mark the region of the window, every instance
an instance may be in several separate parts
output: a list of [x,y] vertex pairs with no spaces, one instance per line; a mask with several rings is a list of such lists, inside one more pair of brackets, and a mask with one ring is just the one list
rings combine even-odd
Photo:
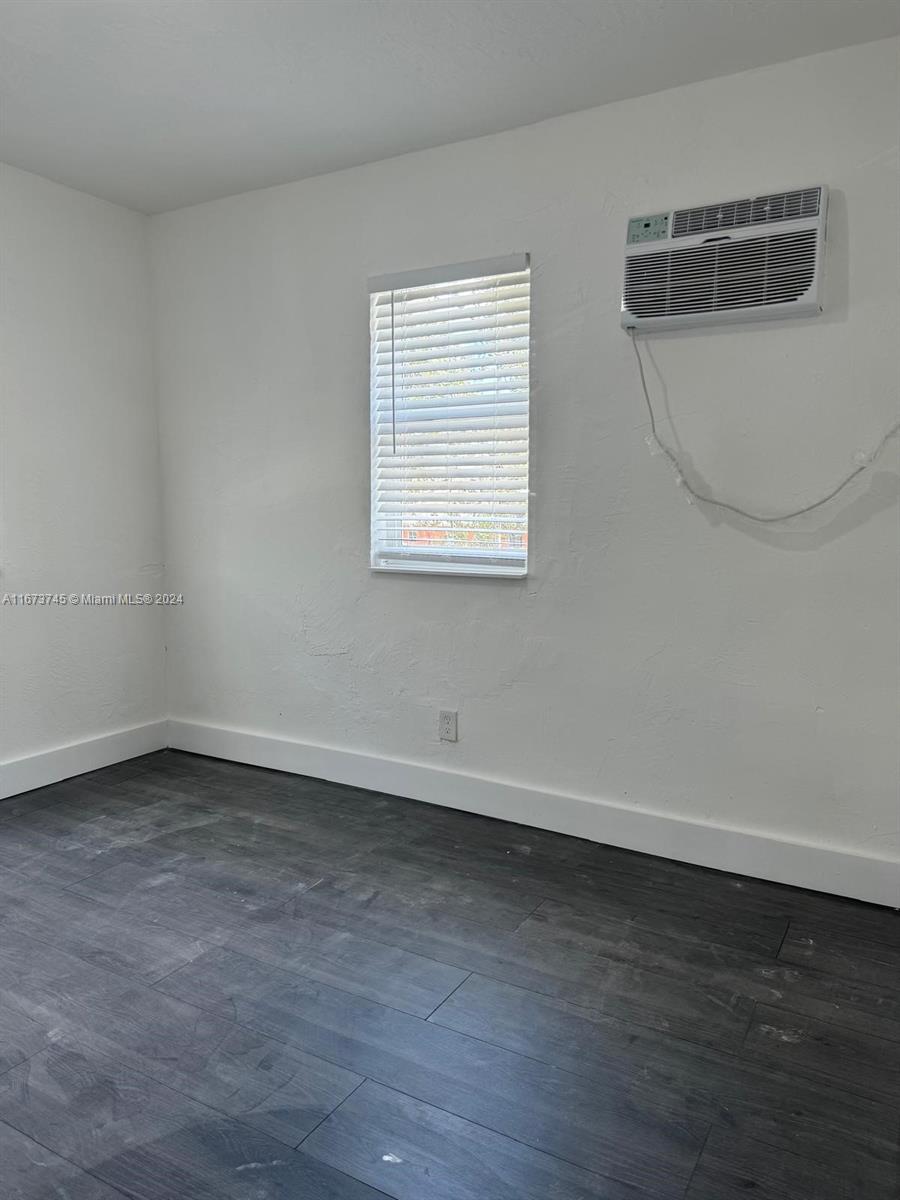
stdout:
[[528,531],[529,366],[530,274],[527,255],[379,279],[371,281],[371,565],[375,569],[498,576],[525,576],[527,569]]

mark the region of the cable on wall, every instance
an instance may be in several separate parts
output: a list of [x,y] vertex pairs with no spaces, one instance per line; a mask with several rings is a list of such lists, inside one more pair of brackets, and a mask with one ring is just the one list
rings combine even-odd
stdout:
[[629,333],[638,365],[641,385],[649,416],[652,440],[669,461],[675,471],[677,483],[692,497],[701,502],[736,514],[757,523],[770,524],[781,522],[809,513],[821,507],[834,498],[874,462],[890,439],[900,431],[900,421],[890,428],[871,453],[867,454],[855,469],[825,496],[810,504],[789,512],[771,516],[756,514],[736,505],[697,491],[686,477],[675,453],[659,436],[654,412],[645,375],[643,360],[635,330],[630,328]]

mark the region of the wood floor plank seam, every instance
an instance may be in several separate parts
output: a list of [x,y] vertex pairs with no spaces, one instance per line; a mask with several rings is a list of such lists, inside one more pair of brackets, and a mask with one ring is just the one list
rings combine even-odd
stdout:
[[[106,1179],[89,1168],[83,1166],[69,1157],[50,1147],[36,1138],[29,1132],[20,1128],[7,1119],[0,1118],[0,1124],[5,1124],[41,1147],[49,1153],[67,1162],[78,1170],[101,1183],[112,1191],[123,1196],[124,1200],[128,1200],[127,1194]],[[131,1067],[120,1063],[114,1059],[108,1057],[108,1061],[124,1070],[148,1079],[155,1085],[167,1089],[201,1107],[205,1108],[219,1117],[243,1125],[255,1133],[260,1132],[234,1116],[185,1094]],[[396,1200],[390,1195],[368,1185],[357,1177],[351,1175],[337,1167],[331,1168],[356,1183],[368,1186],[375,1195],[382,1196],[387,1200]],[[274,1141],[279,1141],[290,1154],[298,1153],[298,1148],[280,1140],[268,1132],[265,1136],[269,1137]],[[364,1080],[353,1090],[356,1091]],[[107,1057],[98,1055],[97,1057]]]
[[[491,975],[486,971],[471,971],[467,979],[460,982],[425,1020],[445,1028],[454,1028],[434,1019],[441,1009],[451,1000],[453,996],[470,978],[482,979],[500,984],[505,987],[513,988],[537,997],[541,997],[551,1000],[562,1000],[568,1007],[582,1010],[587,1013],[591,1013],[622,1026],[664,1034],[672,1041],[701,1049],[710,1049],[709,1044],[681,1034],[661,1030],[654,1026],[643,1023],[637,1019],[626,1019],[577,1001],[509,982]],[[721,1053],[734,1053],[724,1046],[715,1048]],[[654,974],[656,978],[667,980],[667,976],[659,975],[649,971],[644,971],[645,974]],[[747,1030],[752,1022],[752,1010],[747,1019]],[[475,1036],[467,1032],[466,1036]],[[750,1003],[755,1007],[756,1001]],[[738,1048],[743,1044],[739,1041]],[[539,1058],[534,1061],[544,1061]]]
[[683,1195],[682,1200],[687,1200],[688,1195],[694,1178],[696,1174],[711,1134],[713,1127],[712,1122],[708,1127],[697,1155],[696,1161],[686,1182]]
[[[865,936],[859,935],[838,925],[831,933],[850,938],[875,947],[896,951],[900,948],[900,940],[894,941],[887,941],[884,934],[879,934],[878,930],[867,930]],[[811,926],[818,930],[822,928],[824,919],[820,917],[800,915],[790,918],[790,924],[802,927]],[[866,906],[873,907],[877,911],[889,914],[898,922],[898,938],[900,938],[900,909],[895,909],[878,906]],[[846,900],[847,905],[853,905],[860,902]]]
[[[820,981],[824,984],[832,980],[839,980],[860,991],[881,986],[867,981],[854,980],[828,973],[811,966],[786,964],[770,957],[761,957],[757,960],[748,958],[747,968],[751,973],[743,985],[711,985],[719,990],[743,997],[752,1003],[759,1002],[752,989],[763,985],[752,977],[752,969],[765,963],[771,964],[771,969],[801,972],[803,976],[811,981]],[[627,957],[617,958],[599,948],[589,950],[579,947],[579,952],[600,967],[629,967],[655,979],[668,981],[673,980],[685,983],[681,976],[654,965],[644,965]],[[378,932],[366,929],[366,939],[392,948],[408,949],[401,935],[414,936],[415,931],[398,926],[394,937],[390,938]],[[453,959],[424,954],[418,946],[414,952],[444,965],[467,969],[462,954]],[[528,989],[540,995],[568,999],[571,1004],[581,1001],[570,999],[561,989],[547,990],[532,980]],[[489,966],[471,969],[480,975],[502,982],[512,982],[493,972]],[[316,912],[315,917],[324,922],[334,921],[337,928],[338,911],[331,915]],[[639,1021],[633,1016],[629,1020],[648,1028],[658,1027]],[[564,976],[555,976],[549,971],[550,977],[561,983],[567,982]],[[521,931],[521,927],[509,935],[513,942]],[[897,1037],[893,1040],[900,1040],[900,1018],[897,1022]],[[900,1005],[900,979],[898,979],[897,1000]],[[673,941],[673,950],[678,941],[665,935],[658,935]],[[748,1028],[752,1017],[752,1010],[748,1015]],[[727,947],[718,946],[719,950],[728,951]],[[835,1024],[841,1024],[841,1020],[835,1020]]]
[[[203,941],[211,948],[221,948],[221,944],[201,937],[170,921],[165,922],[157,921],[147,923],[155,927],[167,929],[171,932],[190,937],[197,941]],[[382,1000],[372,1000],[385,1007],[408,1016],[425,1019],[421,1013],[402,1008],[395,1004],[390,1004]],[[71,891],[83,899],[89,900],[112,912],[121,912],[114,906],[94,897],[86,896],[68,887],[64,890]],[[285,971],[289,974],[308,980],[313,980],[314,976],[302,972],[292,967],[279,965],[277,969]],[[273,966],[269,960],[260,958],[254,955],[251,950],[243,945],[239,952],[264,966]],[[428,956],[416,954],[416,957],[421,958],[438,965],[452,968],[453,965]],[[155,986],[177,972],[185,964],[180,964],[173,971],[169,972],[159,980],[148,982],[148,986]],[[333,987],[337,990],[351,996],[360,996],[361,993],[353,992],[334,983],[329,983],[328,986]],[[375,943],[394,949],[402,949],[389,943],[377,942]],[[243,932],[238,926],[230,931],[236,934]],[[451,993],[465,980],[461,980],[451,989]],[[375,942],[375,939],[363,939]],[[447,996],[439,1002],[443,1003]]]
[[[369,872],[361,869],[366,863],[354,863],[351,868],[344,864],[334,866],[324,876],[306,889],[300,896],[287,899],[281,906],[286,912],[293,903],[304,899],[314,904],[328,905],[320,900],[322,884],[333,883],[336,877],[351,875],[369,877]],[[546,901],[542,896],[530,910],[517,914],[518,920],[514,926],[507,928],[498,926],[493,922],[480,920],[477,913],[461,918],[486,929],[499,929],[512,935],[543,906]],[[452,912],[445,897],[438,894],[424,905],[425,910],[433,913]],[[512,887],[504,886],[503,891],[510,895],[514,892]],[[457,880],[454,875],[454,882],[463,885],[466,880]]]
[[[462,1035],[471,1040],[489,1046],[494,1049],[498,1049],[523,1060],[536,1063],[544,1067],[548,1067],[565,1075],[574,1075],[581,1079],[587,1077],[559,1066],[547,1060],[532,1055],[524,1054],[519,1051],[511,1050],[507,1047],[499,1043],[467,1033]],[[267,1032],[263,1033],[256,1026],[240,1021],[236,1016],[226,1017],[217,1013],[221,1020],[227,1021],[235,1027],[264,1037],[279,1044],[284,1046],[289,1049],[297,1049],[295,1044],[278,1037],[276,1034]],[[442,1029],[446,1029],[455,1033],[459,1032],[451,1027],[436,1021],[431,1021],[431,1018],[426,1019],[415,1014],[408,1013],[377,1002],[371,1002],[379,1005],[380,1007],[387,1008],[404,1016],[421,1022],[424,1024],[433,1024]],[[330,1058],[326,1055],[316,1051],[313,1057],[318,1057],[334,1066],[339,1067],[345,1070],[353,1070],[353,1068],[348,1068],[345,1064],[334,1058]],[[185,1004],[188,1004],[195,1008],[201,1013],[210,1013],[212,1010],[204,1008],[195,1002],[179,996],[180,1001]],[[381,1086],[390,1087],[396,1090],[401,1091],[394,1085],[373,1075],[368,1077],[374,1082],[381,1084]],[[472,1119],[462,1114],[453,1112],[453,1110],[445,1109],[448,1112],[463,1119],[468,1120]],[[412,1099],[416,1099],[424,1103],[433,1103],[423,1097],[417,1097],[410,1094]],[[352,993],[344,993],[355,999],[361,998]],[[175,975],[184,968],[180,967],[170,974]],[[494,1130],[494,1132],[503,1132],[498,1130]],[[491,1128],[489,1125],[484,1128]],[[271,964],[261,964],[267,966]],[[698,1044],[691,1043],[693,1046]],[[342,990],[336,988],[333,990]],[[168,993],[160,993],[164,995]],[[442,1004],[446,1002],[442,1000]]]
[[[608,922],[622,925],[625,930],[631,929],[640,932],[657,932],[659,936],[663,936],[679,943],[708,945],[713,948],[719,948],[725,951],[734,951],[735,947],[723,942],[718,942],[714,939],[694,937],[669,931],[663,933],[636,925],[630,920],[611,915],[605,915],[604,920]],[[546,904],[559,903],[554,898],[548,898],[534,911],[526,921],[542,910]],[[773,953],[760,953],[759,957],[763,957],[776,961]],[[578,908],[577,900],[571,903],[573,908]],[[586,920],[590,918],[590,913],[585,913]]]
[[[507,1045],[467,1032],[463,1035],[481,1043],[553,1069],[588,1080],[592,1078],[590,1074],[559,1065],[546,1058],[524,1053],[520,1050],[513,1050]],[[740,1053],[723,1048],[717,1048],[716,1052],[724,1058],[730,1059],[736,1065],[757,1060],[740,1057]],[[829,1083],[831,1090],[839,1094],[843,1094],[850,1098],[861,1094],[840,1086],[839,1076],[829,1077]],[[707,1045],[672,1035],[668,1035],[669,1040],[682,1043],[696,1049],[706,1050],[711,1049]],[[820,1075],[797,1068],[795,1073],[802,1079],[808,1082],[823,1082]],[[789,1073],[785,1069],[767,1063],[772,1074],[789,1078]],[[462,1032],[453,1026],[448,1025],[428,1017],[429,1023],[454,1032]],[[877,1102],[886,1099],[893,1101],[897,1099],[894,1095],[879,1094],[867,1097]],[[802,1014],[791,1014],[798,1016],[802,1019]],[[394,1086],[388,1083],[383,1086]]]
[[773,961],[777,962],[779,958],[793,922],[793,918],[788,918],[786,921],[784,931],[780,941],[778,947],[773,956]]
[[[0,829],[4,823],[15,820],[23,814],[14,810],[16,806],[11,801],[21,799],[21,795],[0,800]],[[38,804],[26,811],[30,812],[42,811],[62,802],[61,798],[56,800],[50,800],[43,804]]]
[[[101,965],[93,962],[75,950],[67,949],[62,951],[96,969],[105,971],[124,981],[134,984],[142,983],[146,986],[151,988],[160,983],[185,964],[180,963],[157,979],[139,979],[133,974],[106,964]],[[39,935],[29,932],[26,936],[32,941],[45,946],[49,949],[60,951],[60,947],[57,943]],[[202,942],[206,950],[215,949],[216,943],[208,942],[201,938],[194,936],[193,941]],[[180,933],[183,931],[173,929],[169,932]],[[3,923],[0,919],[0,933],[3,929]],[[149,923],[150,928],[161,928]]]
[[[366,940],[394,949],[405,949],[398,941],[388,940],[382,936],[380,937],[371,932],[367,931],[365,935]],[[425,954],[419,950],[413,951],[420,957],[444,966],[449,966],[465,970],[465,967],[460,967],[458,963],[432,955]],[[526,916],[520,926],[513,930],[495,930],[490,926],[480,926],[491,932],[498,932],[506,934],[510,937],[514,937],[519,933],[521,928],[533,913]],[[620,961],[604,957],[599,951],[585,952],[585,954],[596,961],[613,963]],[[323,923],[328,920],[338,917],[344,917],[346,923],[350,923],[350,918],[343,914],[338,910],[328,910],[334,915],[329,917],[328,913],[322,914],[316,914],[322,916]],[[406,929],[398,925],[398,929],[408,933],[414,932],[414,928]],[[286,905],[291,903],[291,901],[285,901]],[[477,972],[481,974],[487,974],[487,972]],[[314,920],[317,918],[309,918]]]
[[[157,978],[145,980],[146,986],[155,989],[177,971],[185,964],[179,963],[170,970]],[[216,943],[208,942],[201,938],[196,938],[197,941],[203,943],[207,950],[211,950],[216,947]],[[122,978],[130,978],[123,974]]]
[[[879,1087],[875,1084],[858,1084],[853,1087],[841,1083],[846,1077],[845,1073],[838,1074],[794,1061],[790,1063],[791,1071],[803,1078],[815,1081],[828,1080],[832,1087],[841,1091],[866,1096],[874,1100],[900,1105],[900,1072],[898,1072],[898,1083],[894,1091]],[[771,1009],[788,1018],[794,1019],[800,1026],[814,1022],[834,1029],[839,1033],[848,1033],[844,1026],[819,1018],[810,1018],[804,1014],[783,1006],[774,1004],[761,1006]],[[740,1057],[752,1061],[761,1061],[750,1053],[747,1043],[755,1024],[751,1021],[740,1049]],[[873,1034],[862,1035],[872,1040],[884,1042],[886,1047],[890,1047],[894,1044]]]
[[[166,1090],[193,1104],[203,1108],[221,1118],[242,1126],[257,1134],[263,1132],[242,1118],[184,1091],[179,1088],[156,1077],[130,1063],[123,1062],[113,1055],[91,1050],[91,1057],[108,1063],[135,1076],[139,1076],[153,1085]],[[295,1151],[298,1147],[266,1129],[264,1136],[278,1142],[288,1150]],[[23,1061],[29,1062],[52,1051],[53,1046],[46,1046],[42,1049]],[[28,1136],[32,1136],[24,1130],[18,1130]],[[354,1087],[354,1092],[360,1086],[363,1081]],[[20,1067],[24,1064],[20,1063],[15,1066]],[[12,1123],[6,1118],[6,1123]],[[51,1148],[45,1147],[55,1153]]]
[[[784,944],[779,953],[779,966],[783,966],[821,972],[831,979],[840,979],[851,986],[887,986],[900,996],[900,946],[892,946],[888,943],[867,941],[862,938],[848,938],[839,934],[823,940],[814,923],[792,922]],[[813,937],[800,937],[800,930],[807,935],[815,931],[821,943],[816,945]],[[883,985],[882,976],[891,972],[895,972],[889,984]],[[850,953],[856,954],[856,960],[847,959]],[[791,936],[795,925],[798,932]]]
[[[364,1077],[374,1082],[398,1092],[420,1103],[427,1104],[448,1114],[516,1142],[524,1146],[574,1167],[592,1171],[595,1175],[625,1184],[629,1182],[613,1175],[603,1175],[599,1172],[580,1163],[574,1159],[567,1158],[546,1148],[512,1135],[505,1129],[501,1129],[477,1120],[470,1115],[434,1102],[432,1098],[409,1091],[397,1086],[395,1082],[371,1074]],[[464,1034],[466,1038],[490,1047],[494,1049],[499,1049],[512,1056],[547,1067],[563,1076],[571,1076],[583,1079],[591,1077],[574,1072],[543,1059],[512,1050],[498,1043],[489,1041],[469,1034]],[[240,1021],[236,1015],[230,1018],[221,1017],[237,1027],[262,1036],[285,1046],[289,1049],[294,1048],[294,1044],[281,1038],[269,1031],[264,1032],[256,1026]],[[315,1056],[345,1070],[354,1070],[338,1059],[316,1050]],[[183,1003],[190,1004],[201,1012],[209,1012],[190,1000],[182,999]],[[425,1024],[429,1023],[422,1018],[408,1014],[402,1014]],[[296,1148],[302,1147],[304,1138]],[[450,1028],[444,1025],[439,1028]],[[178,1091],[178,1089],[170,1088],[170,1090]],[[360,1083],[354,1090],[358,1090]]]
[[[804,1162],[812,1162],[809,1155],[790,1149],[779,1143],[767,1140],[761,1132],[755,1131],[752,1136],[746,1136],[744,1140],[782,1157],[789,1157]],[[716,1132],[726,1136],[730,1131],[726,1128],[711,1125],[706,1144]],[[693,1172],[691,1188],[704,1163],[701,1154]],[[863,1194],[852,1196],[852,1200],[876,1200]],[[820,1195],[804,1195],[802,1200],[820,1200]],[[893,1192],[888,1196],[878,1197],[877,1200],[896,1200],[896,1196]],[[796,1200],[793,1196],[779,1195],[777,1200]],[[898,1186],[897,1194],[900,1194],[900,1167],[897,1171]],[[690,1187],[682,1200],[690,1200]],[[747,1188],[747,1194],[753,1195],[752,1189]]]
[[[586,950],[581,948],[579,952],[600,966],[609,967],[630,966],[644,974],[656,979],[669,981],[673,978],[669,973],[654,967],[631,963],[627,958],[615,958],[599,949]],[[376,933],[367,930],[365,935],[368,940],[396,948],[405,948],[398,939],[389,940],[384,936],[380,936]],[[418,950],[414,951],[422,957],[429,958],[444,965],[460,967],[461,963],[445,958],[439,958],[435,955],[427,955]],[[473,969],[473,973],[503,981],[497,976],[492,976],[489,968]],[[542,992],[538,986],[528,988],[536,993],[551,996],[557,995],[553,992]],[[514,941],[516,937],[521,931],[521,926],[509,933],[510,940]],[[735,989],[718,988],[722,991],[730,991],[734,994],[743,995],[747,994]],[[624,933],[630,927],[624,922],[614,922],[621,925]],[[415,932],[398,926],[398,932]],[[776,965],[775,960],[770,958],[762,961],[768,961]],[[326,922],[330,918],[326,914],[321,919]],[[726,950],[730,948],[720,945],[720,949]],[[529,948],[525,942],[523,949]],[[522,922],[523,926],[528,918]],[[570,1001],[575,1004],[579,1001]]]
[[[659,1033],[664,1033],[642,1024],[606,1014],[601,1011],[574,1001],[565,1000],[564,1003],[571,1008],[575,1008],[594,1013],[602,1018],[622,1026]],[[533,1055],[527,1055],[518,1050],[512,1051],[509,1047],[466,1031],[465,1036],[492,1046],[498,1049],[502,1049],[547,1066],[556,1067],[563,1070],[568,1068],[559,1068],[557,1064]],[[555,1000],[560,998],[551,996],[518,985],[510,984],[502,980],[497,980],[486,973],[472,971],[469,978],[479,978],[495,982],[507,987],[536,996]],[[667,1031],[664,1036],[670,1041],[701,1050],[711,1050],[709,1044],[676,1034]],[[424,1018],[427,1022],[459,1032],[454,1026],[448,1025],[435,1018],[439,1011],[468,980],[463,980],[454,990],[438,1007],[428,1018]],[[737,1053],[741,1048],[740,1042],[735,1051],[725,1047],[713,1047],[717,1053],[728,1057],[737,1062],[741,1060]],[[752,1022],[752,1013],[748,1023],[748,1030]],[[580,1072],[568,1071],[574,1075]],[[754,1009],[757,1002],[753,1001]]]
[[20,1067],[24,1064],[30,1061],[45,1050],[47,1046],[41,1046],[40,1048],[27,1055],[15,1062],[7,1066],[0,1069],[0,1079],[13,1070]]
[[[797,1147],[781,1147],[778,1156],[766,1157],[768,1147],[754,1136],[741,1135],[725,1129],[713,1129],[686,1200],[692,1200],[695,1185],[706,1172],[709,1159],[713,1178],[724,1163],[728,1176],[727,1180],[720,1179],[720,1184],[727,1188],[727,1197],[717,1185],[715,1192],[709,1191],[709,1182],[700,1190],[703,1200],[736,1200],[752,1193],[761,1185],[772,1200],[792,1200],[802,1176],[803,1197],[813,1200],[895,1200],[900,1193],[900,1170],[896,1165],[883,1171],[863,1172],[864,1179],[854,1170],[849,1176],[836,1175],[828,1166]],[[808,1181],[816,1190],[808,1191],[805,1185]],[[774,1182],[778,1192],[771,1190]]]
[[[262,1131],[240,1117],[186,1092],[175,1086],[152,1075],[129,1062],[124,1062],[112,1055],[93,1050],[91,1052],[93,1057],[104,1060],[126,1072],[139,1076],[155,1086],[162,1088],[215,1114],[219,1117],[243,1126],[255,1133]],[[294,1150],[295,1146],[277,1135],[266,1130],[265,1136],[277,1141],[287,1149]],[[52,1047],[47,1047],[30,1057],[27,1061],[49,1052]]]
[[741,1048],[744,1046],[755,1018],[758,1002],[753,999],[751,1010],[748,1016],[742,1036],[739,1044]]
[[[49,1154],[67,1163],[78,1171],[101,1184],[117,1195],[122,1196],[124,1200],[129,1200],[125,1193],[96,1174],[89,1169],[82,1166],[59,1151],[47,1146],[31,1134],[20,1129],[7,1120],[0,1119],[0,1124],[14,1131],[39,1146]],[[64,1197],[64,1192],[59,1194]]]
[[[814,1020],[818,1023],[832,1026],[837,1030],[845,1032],[851,1032],[838,1020],[824,1016],[817,1016],[813,1018],[809,1015],[795,1009],[791,1008],[789,1004],[783,1001],[775,1002],[766,1002],[754,1001],[754,1007],[762,1006],[775,1009],[790,1015],[800,1021],[807,1021]],[[865,1036],[888,1042],[892,1039],[883,1038],[877,1034],[870,1033]],[[752,1019],[748,1030],[752,1023]]]
[[356,1086],[326,1114],[317,1122],[315,1126],[304,1135],[292,1148],[299,1151],[305,1141],[327,1120],[336,1112],[367,1082],[369,1082],[369,1077],[364,1076]]
[[[564,1067],[545,1058],[530,1054],[526,1054],[519,1050],[513,1050],[507,1045],[467,1032],[463,1035],[470,1039],[517,1056],[526,1060],[585,1079],[591,1079],[590,1075]],[[453,1026],[445,1024],[430,1017],[427,1022],[456,1033],[462,1032]],[[697,1049],[710,1049],[702,1043],[690,1042],[672,1036],[671,1040],[685,1042],[685,1044]],[[737,1062],[742,1061],[733,1054],[726,1050],[719,1050],[718,1053],[733,1059]]]
[[449,994],[442,999],[428,1015],[424,1020],[429,1021],[440,1008],[471,978],[474,973],[470,971],[453,989]]
[[550,897],[542,896],[532,910],[526,914],[515,928],[511,931],[513,935],[520,932],[524,924],[547,903]]
[[[154,1075],[131,1062],[124,1062],[113,1053],[92,1049],[91,1053],[96,1057],[110,1062],[125,1070],[142,1077],[155,1085],[166,1089],[227,1119],[232,1120],[256,1132],[261,1131],[250,1122],[235,1114]],[[282,1046],[289,1051],[296,1051],[297,1047],[280,1039],[263,1035],[251,1027],[220,1015],[217,1019],[227,1028],[265,1037],[266,1041]],[[45,1043],[35,1051],[0,1071],[0,1079],[26,1063],[52,1050],[52,1045]],[[344,1071],[349,1070],[338,1063],[307,1051],[300,1051],[310,1059],[318,1059]],[[268,1128],[265,1134],[293,1150],[297,1144],[286,1140]],[[66,1033],[64,1039],[76,1044],[80,1042],[82,1035],[81,1030],[77,1028]],[[200,1017],[209,1015],[208,1011],[186,1000],[181,1000],[182,1004],[193,1009]],[[364,1081],[362,1077],[352,1090],[356,1090]],[[224,1032],[220,1044],[227,1039]],[[154,990],[151,985],[145,984],[148,990]],[[100,971],[106,972],[106,968],[95,968]]]
[[[622,1184],[626,1186],[634,1186],[612,1174],[604,1174],[592,1168],[587,1168],[582,1164],[546,1149],[535,1146],[531,1143],[488,1125],[469,1116],[464,1116],[431,1100],[426,1100],[393,1084],[387,1084],[370,1077],[369,1081],[384,1087],[418,1103],[425,1104],[441,1112],[503,1138],[571,1167],[587,1171],[600,1179]],[[297,1147],[302,1147],[305,1137]],[[482,1200],[491,1200],[488,1196]],[[358,1091],[362,1084],[353,1091]],[[338,1105],[335,1112],[342,1106]],[[424,1196],[422,1200],[429,1200]]]

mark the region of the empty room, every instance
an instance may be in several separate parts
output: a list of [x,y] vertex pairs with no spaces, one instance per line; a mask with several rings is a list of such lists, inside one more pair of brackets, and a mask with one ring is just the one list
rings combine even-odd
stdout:
[[900,1200],[900,6],[896,0],[0,0],[0,1200]]

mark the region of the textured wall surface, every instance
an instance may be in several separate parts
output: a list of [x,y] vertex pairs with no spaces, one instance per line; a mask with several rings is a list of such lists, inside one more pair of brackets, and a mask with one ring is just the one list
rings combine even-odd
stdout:
[[[869,854],[900,855],[897,773],[897,443],[835,504],[788,526],[762,529],[685,504],[663,460],[650,456],[633,358],[617,316],[625,219],[633,213],[824,181],[833,188],[827,266],[827,313],[814,321],[692,332],[653,339],[649,379],[668,435],[705,485],[741,505],[775,513],[826,494],[897,417],[898,82],[895,39],[573,115],[529,128],[172,213],[152,220],[169,583],[187,603],[168,617],[169,712],[174,716],[395,757]],[[531,575],[523,582],[373,575],[368,570],[367,276],[517,251],[533,254],[533,490]],[[459,707],[460,743],[438,742],[437,708]]]
[[[161,588],[162,563],[157,434],[144,217],[5,166],[0,171],[2,379],[0,383],[0,486],[2,490],[0,592],[153,592]],[[0,759],[12,759],[164,717],[162,624],[159,608],[0,607]]]

